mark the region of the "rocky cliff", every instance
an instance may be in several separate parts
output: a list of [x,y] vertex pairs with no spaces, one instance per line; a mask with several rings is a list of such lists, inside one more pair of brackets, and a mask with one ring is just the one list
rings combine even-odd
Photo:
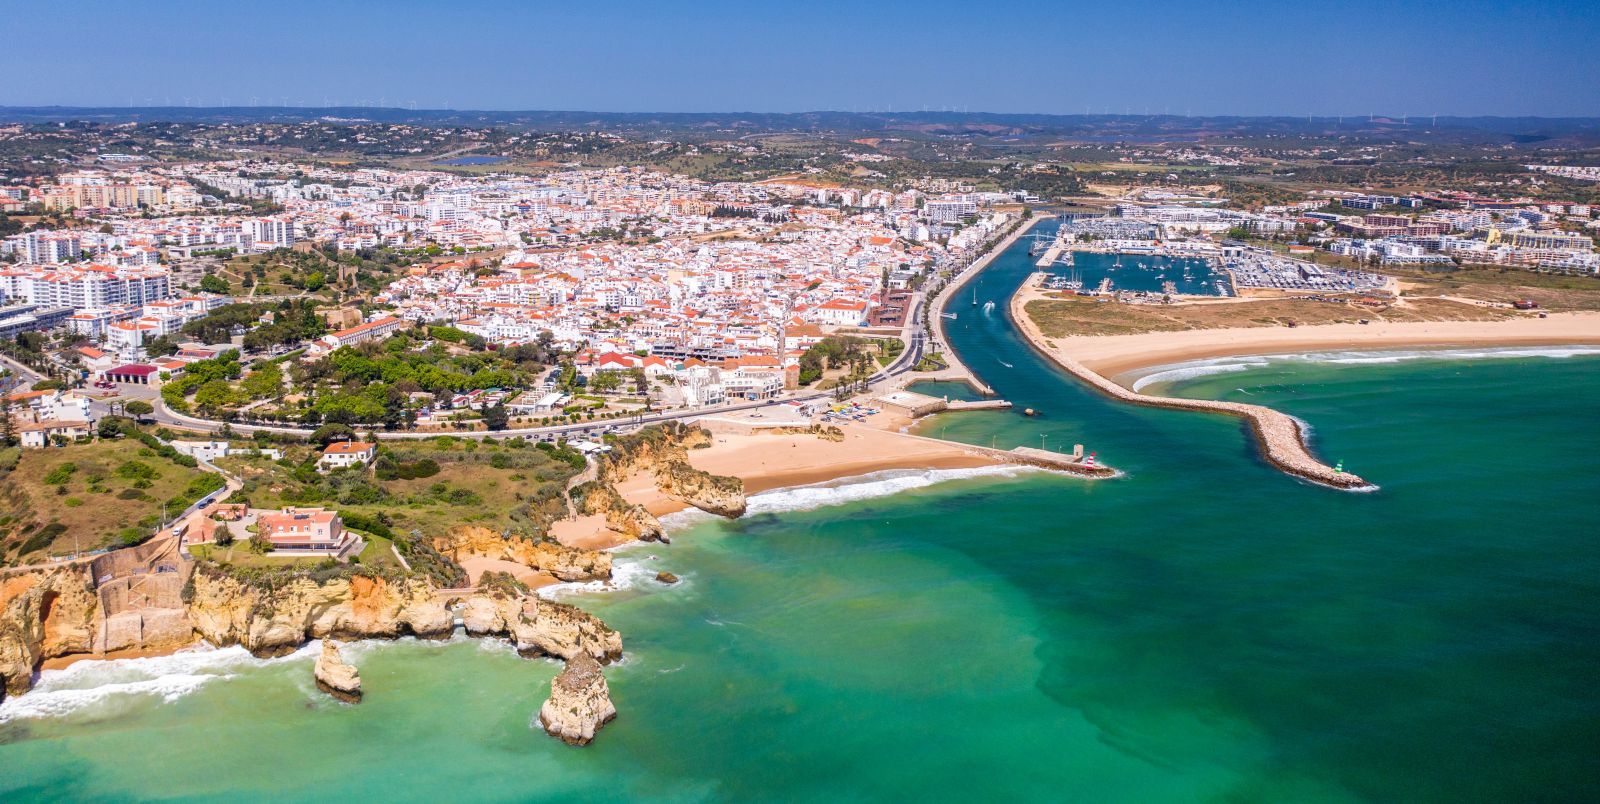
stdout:
[[220,646],[239,644],[258,656],[274,656],[291,652],[310,638],[336,637],[341,639],[388,638],[410,635],[428,638],[446,638],[453,629],[453,617],[436,598],[434,585],[419,577],[389,579],[368,576],[336,577],[321,581],[311,576],[294,577],[277,583],[244,581],[214,567],[202,566],[195,571],[189,615],[195,631],[207,641]]
[[539,715],[540,723],[549,734],[571,745],[585,745],[591,742],[599,728],[616,717],[616,710],[609,696],[608,685],[600,666],[590,657],[581,654],[566,662],[565,668],[552,682],[550,696],[542,706]]
[[692,467],[686,460],[659,466],[655,470],[656,486],[664,493],[687,504],[705,511],[730,518],[737,518],[745,513],[747,505],[742,481],[736,478],[714,475]]
[[642,506],[627,501],[608,482],[594,481],[574,488],[572,492],[575,499],[578,512],[585,515],[604,514],[608,526],[618,532],[641,541],[669,542],[660,520]]
[[331,639],[323,641],[321,652],[314,666],[314,679],[320,690],[342,701],[353,703],[359,702],[363,695],[360,678],[356,668],[344,661],[337,643]]
[[572,606],[528,596],[498,592],[481,592],[454,602],[467,633],[474,636],[504,636],[511,640],[521,655],[528,656],[550,656],[563,659],[586,655],[600,662],[609,662],[621,657],[622,645],[620,634],[595,617]]
[[671,423],[646,428],[638,433],[613,442],[613,451],[603,459],[598,478],[604,484],[616,484],[641,471],[653,476],[657,488],[666,494],[696,508],[731,518],[741,516],[746,510],[743,482],[737,478],[716,475],[694,468],[688,458],[688,450],[709,447],[712,442],[712,435],[703,428]]
[[512,561],[550,574],[563,581],[605,580],[611,578],[612,556],[608,553],[564,546],[558,543],[537,541],[513,535],[508,536],[481,526],[464,525],[451,528],[446,535],[434,538],[433,543],[437,550],[452,559],[459,561],[469,556],[481,556]]
[[76,653],[88,652],[93,649],[100,618],[99,600],[93,589],[88,567],[84,565],[66,565],[0,575],[0,699],[25,692],[31,688],[34,670],[46,659]]

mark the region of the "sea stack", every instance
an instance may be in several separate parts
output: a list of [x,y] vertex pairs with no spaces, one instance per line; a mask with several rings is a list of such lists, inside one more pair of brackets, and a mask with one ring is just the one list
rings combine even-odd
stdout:
[[597,730],[616,716],[616,710],[610,699],[608,686],[598,662],[586,652],[580,652],[566,661],[565,668],[552,682],[550,696],[540,709],[539,722],[549,734],[571,745],[586,745],[592,741]]
[[324,692],[342,701],[349,703],[358,703],[362,698],[361,682],[357,669],[343,660],[337,643],[330,639],[324,639],[322,645],[322,651],[315,664],[314,675],[318,688]]

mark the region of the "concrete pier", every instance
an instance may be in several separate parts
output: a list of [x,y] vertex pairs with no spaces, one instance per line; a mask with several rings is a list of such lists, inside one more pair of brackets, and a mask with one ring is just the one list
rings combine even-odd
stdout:
[[1036,267],[1041,268],[1048,268],[1056,263],[1059,259],[1064,248],[1060,246],[1051,246],[1046,251],[1042,257],[1036,263]]
[[948,441],[903,432],[904,437],[921,439],[959,447],[972,453],[1005,463],[1033,466],[1072,474],[1091,479],[1104,479],[1118,476],[1118,471],[1111,467],[1100,465],[1086,465],[1078,455],[1052,452],[1032,447],[1022,446],[1007,450]]

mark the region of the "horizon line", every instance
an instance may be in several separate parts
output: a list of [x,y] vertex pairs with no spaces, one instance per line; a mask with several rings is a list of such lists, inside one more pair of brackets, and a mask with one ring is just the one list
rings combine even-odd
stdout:
[[245,110],[311,113],[320,110],[434,113],[660,115],[744,115],[799,116],[823,114],[894,116],[943,115],[978,116],[1028,116],[1061,118],[1204,119],[1224,119],[1343,120],[1360,121],[1426,119],[1471,120],[1514,120],[1519,119],[1600,121],[1600,114],[1527,114],[1507,115],[1491,114],[1366,112],[1354,114],[1305,113],[1293,114],[1281,112],[1263,113],[1170,112],[1060,112],[927,109],[896,110],[892,109],[855,110],[833,109],[812,109],[793,111],[721,110],[714,111],[620,110],[580,109],[417,107],[363,104],[329,105],[273,105],[257,104],[199,105],[165,104],[160,105],[0,104],[0,111],[121,111],[131,113],[175,110],[206,111],[241,111]]

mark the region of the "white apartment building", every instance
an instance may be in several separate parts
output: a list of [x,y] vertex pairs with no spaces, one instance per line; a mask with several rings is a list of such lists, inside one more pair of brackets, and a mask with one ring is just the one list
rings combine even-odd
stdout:
[[171,294],[170,271],[159,267],[120,267],[92,264],[73,267],[24,266],[0,271],[0,296],[33,303],[72,307],[76,309],[97,308],[129,304],[140,305],[169,298]]
[[291,247],[296,242],[295,225],[292,221],[277,217],[264,217],[251,221],[252,233],[256,245],[266,250]]

